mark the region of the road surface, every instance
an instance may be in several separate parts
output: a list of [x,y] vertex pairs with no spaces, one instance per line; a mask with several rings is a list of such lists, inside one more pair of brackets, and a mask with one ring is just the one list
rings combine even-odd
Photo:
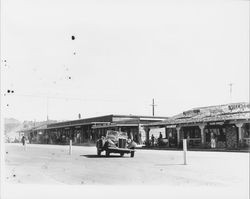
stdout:
[[117,154],[113,154],[109,157],[96,157],[96,147],[73,146],[73,153],[69,156],[69,147],[56,145],[28,145],[26,150],[19,144],[6,144],[5,165],[6,163],[5,175],[6,186],[31,184],[34,185],[86,185],[145,185],[143,186],[154,185],[168,187],[175,189],[180,187],[184,188],[196,189],[197,187],[214,190],[228,188],[237,195],[238,193],[244,196],[248,195],[249,175],[249,153],[210,152],[188,152],[187,157],[187,165],[183,165],[183,151],[177,151],[137,150],[133,159],[128,153],[121,157]]

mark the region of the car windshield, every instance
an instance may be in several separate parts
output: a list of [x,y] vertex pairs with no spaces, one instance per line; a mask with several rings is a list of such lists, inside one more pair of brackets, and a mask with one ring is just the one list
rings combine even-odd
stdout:
[[119,137],[126,137],[127,139],[127,133],[125,132],[119,132]]
[[116,131],[108,131],[107,134],[107,136],[118,136],[118,132]]

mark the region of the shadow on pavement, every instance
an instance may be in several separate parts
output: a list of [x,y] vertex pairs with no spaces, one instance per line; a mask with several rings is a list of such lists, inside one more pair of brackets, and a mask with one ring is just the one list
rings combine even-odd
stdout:
[[124,156],[122,157],[118,155],[111,155],[108,157],[104,156],[106,155],[101,155],[101,156],[90,154],[92,155],[81,155],[79,156],[83,156],[87,158],[128,158],[130,157],[126,157]]

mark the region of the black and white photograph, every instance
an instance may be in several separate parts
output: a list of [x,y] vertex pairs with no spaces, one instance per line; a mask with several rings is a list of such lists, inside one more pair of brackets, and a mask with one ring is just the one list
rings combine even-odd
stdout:
[[250,137],[249,67],[250,61],[250,0],[73,0],[1,0],[1,42],[1,66],[0,70],[1,84],[1,155],[0,196],[4,199],[39,199],[52,198],[67,199],[71,198],[116,199],[141,198],[150,199],[225,199],[249,199]]

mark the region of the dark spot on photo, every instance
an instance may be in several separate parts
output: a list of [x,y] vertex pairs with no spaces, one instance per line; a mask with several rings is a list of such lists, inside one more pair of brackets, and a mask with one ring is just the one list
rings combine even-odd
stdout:
[[71,40],[75,40],[75,36],[70,37],[73,39]]

